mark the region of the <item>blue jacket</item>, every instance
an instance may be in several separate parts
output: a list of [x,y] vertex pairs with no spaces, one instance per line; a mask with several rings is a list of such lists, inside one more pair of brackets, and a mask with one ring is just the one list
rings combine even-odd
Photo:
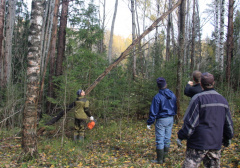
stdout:
[[187,147],[200,150],[207,150],[212,149],[217,150],[221,149],[222,141],[231,139],[233,136],[233,123],[231,117],[227,100],[213,89],[209,90],[205,90],[200,93],[195,95],[191,100],[184,117],[184,123],[181,130],[178,133],[178,138],[182,140],[187,138]]
[[149,119],[147,120],[147,124],[150,125],[154,123],[155,119],[164,118],[175,115],[177,110],[176,97],[172,91],[168,89],[161,89],[158,94],[156,94],[152,101],[152,102],[149,113]]

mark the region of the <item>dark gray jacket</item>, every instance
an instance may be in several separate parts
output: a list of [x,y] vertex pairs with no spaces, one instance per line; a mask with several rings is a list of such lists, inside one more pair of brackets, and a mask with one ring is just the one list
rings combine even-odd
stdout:
[[205,90],[200,93],[195,95],[191,100],[184,117],[184,124],[182,128],[178,133],[178,138],[182,140],[187,138],[187,147],[200,150],[204,150],[213,149],[217,150],[221,149],[221,147],[223,140],[230,140],[233,136],[233,124],[227,100],[213,89]]

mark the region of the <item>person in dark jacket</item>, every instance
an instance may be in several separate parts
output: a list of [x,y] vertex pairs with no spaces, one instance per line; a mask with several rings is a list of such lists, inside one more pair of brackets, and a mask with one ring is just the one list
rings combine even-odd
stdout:
[[[187,96],[192,98],[195,94],[202,92],[202,88],[200,84],[201,76],[201,72],[197,70],[195,71],[194,71],[192,75],[193,79],[193,81],[188,81],[188,83],[185,88],[184,90],[184,94]],[[195,85],[194,83],[195,81]]]
[[233,136],[233,124],[227,100],[224,97],[214,90],[214,78],[212,74],[206,72],[202,74],[201,79],[201,85],[205,91],[195,95],[191,100],[184,117],[184,123],[181,129],[178,133],[178,138],[177,142],[178,146],[181,146],[181,140],[187,140],[187,144],[186,157],[182,168],[198,168],[202,160],[205,167],[209,167],[220,168],[221,147],[222,143],[225,147],[229,146],[229,145]]
[[150,131],[151,125],[156,121],[155,125],[156,147],[157,158],[158,159],[151,161],[155,163],[162,164],[164,161],[164,157],[166,157],[170,147],[170,141],[172,130],[173,123],[174,119],[174,115],[176,115],[177,107],[176,101],[176,97],[172,91],[168,89],[167,88],[167,84],[165,79],[161,77],[160,76],[157,80],[157,84],[159,89],[159,93],[155,95],[152,101],[152,102],[149,113],[149,118],[147,121],[147,127]]
[[75,124],[74,139],[75,141],[79,139],[79,140],[83,140],[85,136],[86,124],[88,117],[90,117],[90,120],[93,121],[94,119],[89,110],[89,101],[83,96],[85,96],[85,92],[83,90],[79,89],[77,92],[77,96],[78,96],[72,107],[74,107],[70,110],[74,112],[75,119],[74,126]]

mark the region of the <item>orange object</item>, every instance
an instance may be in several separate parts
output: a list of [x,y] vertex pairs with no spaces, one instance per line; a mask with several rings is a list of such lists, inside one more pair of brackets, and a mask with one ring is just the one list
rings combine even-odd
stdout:
[[95,126],[95,121],[92,121],[88,123],[87,126],[90,130]]

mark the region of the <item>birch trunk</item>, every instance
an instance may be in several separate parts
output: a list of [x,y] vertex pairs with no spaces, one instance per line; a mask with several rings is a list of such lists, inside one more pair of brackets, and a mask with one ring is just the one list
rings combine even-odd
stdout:
[[117,15],[118,1],[119,0],[116,0],[115,3],[115,8],[112,22],[110,36],[109,45],[108,50],[108,54],[109,64],[111,64],[112,60],[112,51],[113,37],[114,28],[116,16]]
[[36,132],[37,124],[37,111],[39,84],[40,77],[41,49],[41,34],[42,24],[43,20],[44,0],[32,0],[31,22],[29,35],[28,42],[28,53],[27,58],[28,62],[27,75],[27,87],[25,107],[23,114],[22,146],[23,150],[24,156],[36,157],[38,152],[37,149],[37,136]]

